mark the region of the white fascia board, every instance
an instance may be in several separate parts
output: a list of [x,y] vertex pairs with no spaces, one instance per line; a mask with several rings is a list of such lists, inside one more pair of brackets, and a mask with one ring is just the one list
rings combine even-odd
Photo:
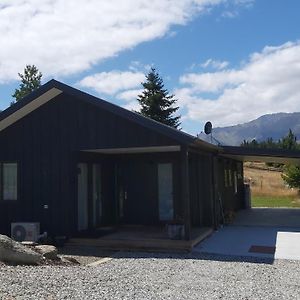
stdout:
[[0,122],[0,131],[4,130],[6,128],[19,120],[33,111],[46,103],[57,96],[62,93],[62,91],[56,88],[52,88],[26,105],[19,109],[15,112],[10,115],[6,118],[1,121]]

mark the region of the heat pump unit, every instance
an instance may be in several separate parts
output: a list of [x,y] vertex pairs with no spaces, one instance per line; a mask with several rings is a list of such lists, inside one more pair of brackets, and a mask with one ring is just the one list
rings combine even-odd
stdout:
[[31,223],[27,222],[25,223],[11,223],[11,238],[19,242],[26,241],[36,242],[38,240],[40,233],[40,224],[38,223]]

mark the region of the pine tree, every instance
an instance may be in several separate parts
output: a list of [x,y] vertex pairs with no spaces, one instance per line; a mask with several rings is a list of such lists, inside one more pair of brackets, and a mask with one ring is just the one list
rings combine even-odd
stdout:
[[18,73],[19,77],[21,78],[21,82],[19,87],[20,88],[15,90],[14,94],[11,96],[13,97],[18,101],[29,94],[36,89],[41,86],[41,82],[42,74],[37,68],[35,65],[26,65],[25,69],[24,70],[24,74]]
[[168,90],[164,88],[163,80],[159,75],[153,67],[146,76],[146,81],[142,83],[144,89],[141,95],[138,95],[138,101],[141,107],[140,111],[139,113],[145,116],[167,125],[176,128],[180,127],[180,116],[173,115],[178,111],[179,107],[174,106],[178,99],[174,99],[174,95],[169,95]]
[[297,137],[295,135],[292,131],[290,128],[288,134],[279,141],[279,143],[278,143],[280,148],[290,150],[296,150],[298,147],[297,141]]

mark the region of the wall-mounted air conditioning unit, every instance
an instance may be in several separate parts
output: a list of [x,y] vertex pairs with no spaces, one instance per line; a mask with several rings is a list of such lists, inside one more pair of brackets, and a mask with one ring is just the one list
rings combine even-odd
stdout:
[[27,223],[22,222],[24,223],[11,223],[11,238],[15,240],[20,242],[23,241],[29,241],[34,242],[38,241],[40,233],[40,223],[33,223],[25,222]]

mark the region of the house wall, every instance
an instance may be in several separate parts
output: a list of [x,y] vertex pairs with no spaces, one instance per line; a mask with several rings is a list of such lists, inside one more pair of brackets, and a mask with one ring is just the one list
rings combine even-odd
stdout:
[[193,227],[200,226],[212,226],[213,222],[213,167],[212,163],[213,161],[213,157],[211,153],[197,153],[191,152],[189,156],[189,168],[190,194],[191,222]]
[[[77,164],[81,159],[79,150],[86,149],[173,145],[177,145],[175,141],[147,128],[108,112],[102,110],[87,102],[62,94],[0,132],[0,161],[18,161],[19,172],[18,191],[19,196],[17,201],[1,201],[0,206],[0,232],[9,234],[11,222],[41,221],[41,231],[46,230],[51,234],[72,234],[77,229]],[[106,160],[107,175],[103,180],[109,182],[109,176],[113,176],[110,161]],[[114,190],[110,185],[105,185],[107,189],[107,196]],[[48,205],[48,209],[44,209],[44,205]]]

